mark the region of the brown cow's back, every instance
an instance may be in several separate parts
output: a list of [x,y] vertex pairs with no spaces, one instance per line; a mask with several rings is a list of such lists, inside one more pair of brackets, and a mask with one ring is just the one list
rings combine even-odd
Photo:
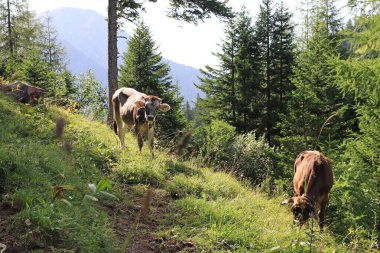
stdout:
[[[301,225],[307,221],[311,217],[318,218],[319,227],[323,231],[326,207],[328,203],[328,196],[333,184],[333,176],[331,162],[329,158],[319,151],[302,151],[297,157],[294,164],[294,177],[293,179],[294,189],[296,196],[283,201],[282,204],[293,203],[291,208],[294,216],[294,220],[299,222]],[[317,209],[319,210],[317,214]]]
[[136,101],[144,99],[147,95],[143,93],[139,92],[132,88],[122,88],[121,94],[119,94],[120,103],[122,104],[120,113],[122,114],[120,115],[125,115],[129,114],[132,115],[134,108],[134,104]]
[[324,154],[318,151],[305,151],[300,153],[295,162],[294,169],[294,189],[297,196],[301,196],[305,193],[318,202],[318,197],[328,194],[332,187],[333,183],[333,176],[331,162]]

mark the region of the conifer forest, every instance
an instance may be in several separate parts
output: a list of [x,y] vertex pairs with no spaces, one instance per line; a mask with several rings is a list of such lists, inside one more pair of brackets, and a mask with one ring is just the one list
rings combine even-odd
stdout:
[[[107,15],[102,22],[106,23],[107,31],[107,83],[102,83],[97,77],[97,70],[90,68],[79,74],[69,67],[72,61],[51,15],[39,15],[31,8],[27,0],[0,0],[0,252],[129,252],[134,253],[157,252],[380,252],[380,0],[301,0],[297,10],[291,10],[285,0],[260,0],[255,14],[244,5],[236,10],[225,0],[168,0],[166,15],[172,20],[197,25],[216,17],[223,26],[223,34],[212,53],[216,61],[198,69],[197,81],[193,83],[198,92],[195,100],[190,100],[180,92],[181,83],[173,77],[169,63],[163,56],[152,30],[142,17],[146,4],[160,4],[153,0],[107,0]],[[320,219],[318,211],[307,213],[309,218],[303,224],[294,215],[297,160],[307,149],[322,152],[333,169],[333,184],[328,196],[323,229],[318,226]],[[136,129],[140,115],[126,136],[126,149],[120,149],[120,124],[116,128],[115,91],[123,87],[132,88],[170,105],[170,110],[157,112],[154,123],[147,125],[151,132],[154,126],[154,144],[148,135],[141,137]],[[323,166],[315,165],[314,170],[299,187],[306,190],[325,184]],[[134,23],[134,29],[127,39],[120,35],[127,23]],[[318,210],[321,196],[314,196],[309,205]],[[123,40],[128,44],[124,51],[118,43]],[[155,157],[150,154],[150,143],[154,147]],[[294,203],[282,205],[284,198]],[[195,47],[186,49],[192,52],[200,49]]]

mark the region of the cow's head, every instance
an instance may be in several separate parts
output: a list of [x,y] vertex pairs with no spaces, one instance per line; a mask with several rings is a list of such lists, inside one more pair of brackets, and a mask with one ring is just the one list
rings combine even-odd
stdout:
[[281,204],[285,204],[292,203],[291,209],[293,213],[294,217],[294,222],[296,222],[300,224],[301,225],[307,221],[310,217],[315,219],[316,215],[316,211],[315,208],[313,204],[309,199],[304,196],[300,196],[302,197],[293,197],[283,201]]
[[169,110],[170,110],[170,106],[166,103],[162,103],[162,99],[156,96],[148,96],[141,100],[135,101],[135,105],[138,111],[138,115],[139,117],[143,117],[148,123],[148,124],[152,124],[155,120],[157,110],[159,110],[165,112]]

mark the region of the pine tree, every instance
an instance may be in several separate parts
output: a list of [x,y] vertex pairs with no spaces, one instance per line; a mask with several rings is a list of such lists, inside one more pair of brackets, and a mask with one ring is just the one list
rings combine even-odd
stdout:
[[189,101],[185,101],[187,102],[184,105],[184,112],[187,120],[190,121],[194,120],[194,108],[191,108]]
[[300,2],[302,7],[298,10],[302,13],[303,17],[301,25],[301,33],[299,47],[303,49],[304,49],[311,35],[311,26],[312,22],[311,20],[312,14],[311,14],[313,10],[315,1],[313,0],[301,0]]
[[57,99],[66,97],[70,94],[75,93],[73,76],[65,69],[65,61],[64,63],[65,52],[63,46],[59,43],[57,33],[52,24],[50,17],[46,17],[45,24],[42,24],[29,9],[27,2],[16,0],[12,1],[4,0],[0,2],[0,14],[1,18],[0,23],[0,57],[1,63],[0,71],[2,76],[11,82],[15,80],[21,80],[40,87],[44,89],[46,97],[55,96]]
[[[143,7],[142,3],[132,0],[109,0],[108,4],[108,77],[109,105],[113,104],[111,102],[112,96],[116,90],[118,85],[117,54],[117,40],[118,18],[123,18],[129,21],[133,21],[139,16],[139,12]],[[177,19],[180,19],[189,22],[197,23],[200,19],[202,21],[208,18],[213,14],[216,16],[223,18],[232,18],[232,13],[231,8],[226,6],[226,1],[214,0],[205,1],[191,0],[170,0],[170,8],[167,16]],[[110,105],[107,117],[107,121],[110,125],[112,122],[112,107]],[[152,2],[156,2],[156,0],[148,0]]]
[[272,81],[272,92],[271,104],[273,105],[271,110],[273,125],[272,134],[274,138],[280,134],[280,130],[276,125],[280,120],[278,115],[285,113],[285,109],[290,96],[290,94],[294,87],[290,80],[293,74],[292,70],[294,63],[294,54],[295,46],[293,42],[294,36],[294,28],[291,22],[291,15],[281,0],[274,13],[273,18],[273,30],[272,39],[270,47],[271,53],[271,68],[273,71],[271,79]]
[[14,18],[15,22],[14,37],[15,35],[15,56],[19,59],[21,59],[27,55],[29,51],[38,45],[38,37],[40,36],[42,27],[40,22],[36,18],[35,13],[29,10],[29,6],[26,1],[22,1],[24,5],[22,9],[19,9],[20,15]]
[[19,0],[12,1],[8,0],[0,0],[0,59],[3,71],[3,74],[6,79],[13,80],[19,77],[19,73],[18,68],[22,61],[28,56],[29,52],[37,46],[37,34],[39,34],[41,30],[41,26],[36,20],[33,13],[29,11],[27,2]]
[[265,137],[271,144],[275,144],[276,138],[280,132],[277,125],[279,121],[279,115],[284,112],[288,98],[290,92],[293,88],[290,78],[292,74],[292,69],[294,62],[294,45],[293,41],[294,35],[294,28],[291,22],[291,15],[282,2],[275,8],[272,0],[264,0],[260,6],[260,11],[259,16],[256,22],[256,30],[255,37],[259,50],[259,56],[258,60],[259,71],[257,74],[261,83],[259,84],[261,96],[263,100],[261,108],[263,112],[260,118],[262,123],[260,134],[265,133]]
[[38,35],[41,29],[40,23],[35,19],[35,15],[30,10],[27,2],[19,0],[9,1],[11,0],[2,0],[0,3],[0,39],[3,41],[0,44],[0,52],[2,52],[7,59],[12,57],[17,60],[23,59],[28,51],[36,45]]
[[263,121],[265,126],[266,138],[270,142],[272,135],[272,130],[274,122],[273,115],[273,111],[274,107],[272,99],[273,85],[272,74],[273,76],[273,67],[272,60],[271,43],[273,32],[274,21],[273,16],[273,0],[263,0],[262,4],[260,4],[260,10],[257,22],[256,23],[256,37],[260,51],[260,64],[261,68],[260,71],[262,78],[262,82],[261,86],[265,95],[265,115]]
[[158,116],[163,119],[157,119],[160,123],[157,127],[157,131],[162,133],[158,136],[164,137],[174,133],[185,127],[185,117],[181,109],[182,97],[176,97],[179,92],[170,75],[170,68],[168,64],[162,61],[162,56],[155,44],[148,26],[144,22],[139,22],[128,44],[128,49],[123,56],[123,62],[120,68],[120,72],[119,85],[126,87],[130,87],[147,94],[159,96],[163,101],[171,106],[171,110]]
[[63,85],[64,87],[65,85],[65,90],[68,92],[63,95],[65,96],[71,96],[77,93],[77,90],[75,86],[75,82],[76,78],[75,75],[74,75],[66,69],[59,74],[59,76],[62,81]]
[[259,110],[263,107],[260,90],[259,53],[257,41],[254,35],[254,31],[253,22],[247,10],[243,7],[241,11],[237,15],[236,25],[237,33],[237,45],[238,49],[236,53],[235,62],[236,68],[237,96],[237,108],[238,118],[236,126],[239,131],[245,132],[260,129],[261,125],[260,120],[262,116]]
[[219,59],[219,64],[218,68],[214,68],[207,66],[203,69],[199,70],[203,76],[199,78],[201,84],[195,85],[205,93],[205,98],[199,98],[197,102],[198,106],[205,109],[200,111],[198,116],[203,119],[207,124],[210,119],[216,119],[225,121],[234,126],[236,126],[236,108],[237,104],[236,89],[236,80],[235,76],[236,72],[235,60],[238,48],[237,47],[237,37],[236,33],[235,22],[231,22],[225,30],[226,37],[223,41],[221,47],[221,53],[217,53],[213,54]]
[[78,89],[76,82],[78,78],[67,70],[63,70],[63,71],[57,74],[51,71],[49,77],[51,85],[50,86],[46,93],[47,96],[53,96],[56,103],[62,105],[66,105],[74,102],[77,95]]
[[49,71],[46,63],[42,61],[41,56],[41,52],[36,48],[32,50],[31,50],[27,57],[28,58],[25,58],[20,66],[21,76],[19,77],[23,80],[35,85],[37,85],[43,88],[47,88],[48,84],[48,81],[47,76]]
[[48,15],[43,18],[43,22],[42,33],[39,40],[39,46],[41,49],[43,56],[43,60],[48,64],[50,71],[58,72],[62,71],[65,67],[65,59],[64,61],[65,53],[65,49],[62,44],[58,40],[58,33],[53,25],[53,21],[51,16]]
[[1,25],[0,36],[2,42],[1,45],[1,55],[7,55],[8,57],[13,56],[14,52],[14,34],[13,36],[14,30],[14,21],[11,16],[15,16],[15,11],[16,7],[15,6],[16,4],[20,4],[20,0],[18,3],[17,1],[12,3],[11,2],[10,0],[3,0],[1,1],[0,2],[0,13],[1,17],[0,19]]
[[365,13],[355,18],[354,28],[349,34],[352,55],[347,59],[334,58],[334,64],[339,87],[346,95],[354,94],[356,103],[354,108],[356,108],[359,132],[346,139],[344,146],[344,151],[339,157],[340,162],[336,166],[336,177],[338,178],[336,186],[337,192],[345,192],[334,199],[333,204],[336,209],[337,220],[341,220],[345,228],[352,230],[362,226],[368,234],[374,234],[373,240],[378,242],[380,238],[380,225],[378,217],[380,210],[380,155],[380,83],[379,79],[380,73],[380,40],[378,34],[380,27],[380,7],[368,1],[351,1]]
[[314,71],[315,68],[309,68],[313,62],[313,58],[309,58],[307,54],[309,52],[304,52],[296,58],[296,66],[294,69],[294,76],[292,79],[296,89],[291,92],[289,101],[287,105],[287,111],[279,116],[281,120],[278,125],[281,130],[282,137],[280,137],[281,143],[289,152],[291,156],[293,156],[303,150],[313,149],[313,141],[317,134],[317,126],[321,126],[322,122],[318,117],[318,109],[324,107],[317,95],[312,85],[307,82],[310,72]]
[[215,53],[219,60],[219,64],[215,69],[207,65],[201,72],[203,77],[199,78],[200,82],[197,86],[206,94],[206,98],[199,98],[196,107],[203,109],[197,111],[197,121],[202,120],[207,124],[212,119],[223,120],[235,127],[239,131],[248,131],[262,127],[260,121],[262,102],[260,84],[258,47],[254,36],[252,20],[244,7],[236,16],[233,22],[229,23],[225,29],[226,36],[222,42],[220,53]]
[[[287,113],[282,115],[282,123],[279,125],[282,130],[283,137],[282,144],[287,147],[293,154],[305,149],[325,148],[328,149],[331,143],[326,146],[328,140],[338,136],[339,132],[335,131],[343,126],[339,124],[328,124],[335,117],[337,118],[341,113],[343,105],[342,96],[334,85],[336,82],[333,72],[334,67],[330,62],[331,57],[337,56],[340,50],[338,41],[337,26],[337,14],[333,8],[325,8],[326,1],[330,5],[332,4],[330,0],[322,0],[314,10],[313,14],[310,38],[298,56],[294,70],[294,75],[292,81],[296,89],[292,92]],[[324,18],[327,16],[331,17],[328,19]],[[323,128],[327,123],[328,127]]]

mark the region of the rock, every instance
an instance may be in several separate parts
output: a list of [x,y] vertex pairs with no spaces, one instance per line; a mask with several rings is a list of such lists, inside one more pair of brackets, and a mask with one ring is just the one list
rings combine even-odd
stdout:
[[13,97],[17,100],[23,103],[29,103],[34,105],[37,104],[40,99],[42,100],[44,95],[44,90],[38,87],[32,86],[28,84],[18,81],[12,84],[0,84],[0,90],[7,94],[11,95]]

